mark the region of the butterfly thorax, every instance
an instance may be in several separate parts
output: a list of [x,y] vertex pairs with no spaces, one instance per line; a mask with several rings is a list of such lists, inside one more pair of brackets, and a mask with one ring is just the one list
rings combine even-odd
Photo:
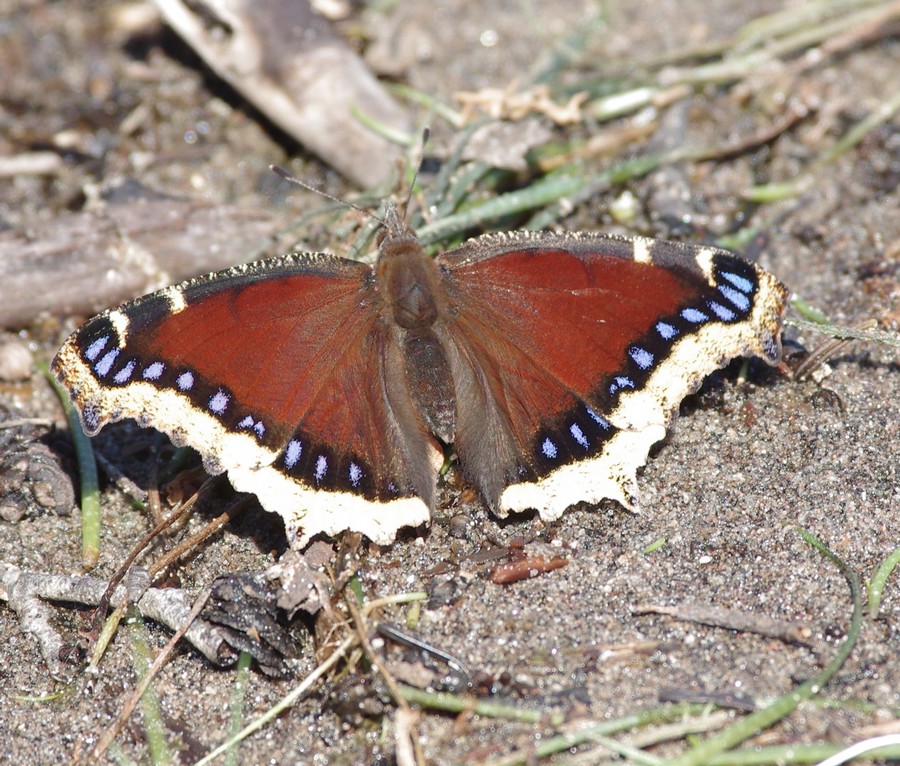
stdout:
[[402,350],[408,389],[428,430],[446,443],[453,442],[456,428],[456,397],[451,370],[446,351],[435,329],[441,314],[439,296],[443,294],[439,287],[440,273],[434,261],[427,256],[412,231],[397,218],[394,210],[390,208],[380,247],[379,258],[376,267],[376,281],[397,329],[397,339]]

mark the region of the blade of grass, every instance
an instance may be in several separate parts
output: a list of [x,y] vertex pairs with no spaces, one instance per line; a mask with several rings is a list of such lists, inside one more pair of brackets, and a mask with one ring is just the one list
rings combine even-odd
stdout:
[[76,409],[72,404],[67,391],[61,386],[46,364],[36,363],[38,368],[52,385],[61,402],[68,421],[76,454],[80,480],[82,523],[82,566],[86,571],[94,568],[98,562],[100,551],[101,512],[100,507],[97,468],[90,441],[84,432]]
[[778,39],[765,41],[765,45],[754,49],[743,55],[727,58],[707,64],[688,69],[671,70],[665,74],[668,83],[678,82],[699,85],[723,84],[741,79],[782,57],[813,46],[841,34],[846,33],[849,28],[866,24],[884,12],[877,6],[854,11],[813,26],[800,26]]
[[424,708],[459,714],[465,712],[488,717],[528,723],[538,723],[545,722],[552,726],[559,726],[565,721],[565,713],[561,711],[549,713],[545,710],[529,709],[503,703],[478,699],[448,692],[432,692],[398,683],[398,691],[401,697],[408,702]]
[[894,570],[900,563],[900,546],[898,546],[883,561],[876,571],[869,584],[868,591],[868,612],[871,619],[877,618],[880,607],[881,600],[886,582]]
[[442,118],[455,128],[462,128],[464,121],[460,112],[441,102],[432,96],[412,87],[400,83],[396,83],[391,86],[391,91],[398,96],[411,102],[424,106],[436,115]]
[[836,338],[866,340],[875,342],[894,347],[900,347],[900,335],[874,328],[868,329],[855,329],[829,323],[812,322],[796,317],[789,317],[785,319],[784,324],[802,329],[814,331]]
[[753,19],[746,24],[738,31],[735,43],[731,49],[735,51],[747,50],[760,45],[766,45],[769,41],[802,28],[807,28],[811,25],[819,23],[835,13],[876,4],[880,0],[818,0],[813,2],[808,2]]
[[[140,697],[140,704],[143,717],[143,728],[150,756],[150,762],[154,764],[172,764],[172,754],[166,741],[165,730],[160,709],[159,697],[151,683]],[[133,606],[129,611],[127,622],[133,660],[139,684],[148,674],[150,664],[150,651],[147,641],[146,629],[139,612]]]
[[809,321],[818,324],[829,324],[830,322],[826,314],[817,308],[798,296],[791,296],[791,306],[800,316]]
[[409,147],[413,145],[417,139],[416,133],[412,133],[399,129],[381,121],[356,106],[351,106],[351,113],[358,122],[379,136],[394,144],[404,147]]
[[591,184],[591,179],[586,178],[583,173],[571,171],[542,178],[525,188],[506,193],[471,207],[464,211],[438,220],[421,228],[418,233],[420,241],[426,245],[449,238],[466,230],[503,217],[527,211],[551,203],[585,188]]
[[[253,657],[247,651],[242,651],[237,662],[233,693],[231,703],[229,730],[229,740],[240,730],[244,711],[247,680]],[[239,757],[239,740],[234,745],[227,749],[225,764],[229,766],[237,766],[240,762]]]

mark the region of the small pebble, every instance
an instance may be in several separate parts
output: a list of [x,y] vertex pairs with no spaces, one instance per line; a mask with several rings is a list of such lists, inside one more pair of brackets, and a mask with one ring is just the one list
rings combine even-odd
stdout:
[[0,342],[0,381],[9,382],[20,382],[28,379],[31,374],[33,359],[32,353],[21,343],[14,341]]

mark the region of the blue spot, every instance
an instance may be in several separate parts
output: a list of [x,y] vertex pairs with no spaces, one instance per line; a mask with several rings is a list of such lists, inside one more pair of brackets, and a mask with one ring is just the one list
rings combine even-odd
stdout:
[[545,438],[542,444],[542,453],[548,458],[552,459],[556,458],[558,454],[558,450],[556,446],[549,438]]
[[296,440],[291,440],[286,446],[284,459],[285,465],[289,470],[297,463],[302,453],[302,443]]
[[359,484],[363,474],[362,470],[355,462],[351,462],[349,468],[349,476],[352,487],[357,487]]
[[226,411],[230,397],[221,389],[209,399],[208,404],[210,411],[217,415],[222,415]]
[[194,382],[194,376],[189,370],[177,376],[176,384],[180,391],[187,391],[193,388]]
[[97,358],[107,345],[110,339],[110,335],[105,335],[91,343],[85,351],[84,355],[87,360],[92,362]]
[[703,312],[695,308],[687,308],[682,310],[681,315],[685,320],[693,324],[700,324],[709,320],[709,316]]
[[660,321],[655,326],[658,333],[665,340],[670,340],[678,334],[677,328],[670,324]]
[[629,349],[628,353],[641,370],[648,370],[653,366],[654,358],[653,354],[640,347],[634,346]]
[[609,393],[614,394],[617,390],[625,388],[634,388],[635,386],[634,382],[629,377],[623,376],[617,376],[609,388]]
[[260,440],[264,435],[266,430],[265,426],[262,421],[258,421],[253,425],[253,429],[257,436]]
[[726,285],[719,284],[718,289],[726,299],[740,310],[745,313],[750,309],[750,300],[745,294]]
[[113,379],[117,384],[123,384],[129,380],[136,366],[136,361],[131,360],[120,370],[116,374]]
[[584,433],[578,424],[574,423],[570,426],[570,432],[577,443],[587,449],[589,448],[589,443]]
[[585,408],[587,413],[599,426],[605,430],[609,430],[611,427],[609,422],[598,414],[591,408],[586,406]]
[[722,271],[720,274],[724,278],[736,288],[742,292],[749,295],[754,292],[754,283],[746,278],[734,273]]
[[314,477],[317,482],[321,482],[324,478],[327,472],[328,462],[326,456],[322,455],[317,457]]
[[248,429],[254,426],[254,419],[248,415],[243,418],[237,425],[238,428],[246,428]]
[[94,367],[94,370],[101,376],[107,375],[110,371],[121,349],[116,348],[107,352]]
[[163,374],[165,367],[164,363],[157,361],[147,366],[144,370],[142,374],[143,379],[148,380],[158,380]]
[[737,315],[732,311],[723,305],[715,301],[708,301],[707,305],[718,318],[722,321],[729,322],[737,319]]

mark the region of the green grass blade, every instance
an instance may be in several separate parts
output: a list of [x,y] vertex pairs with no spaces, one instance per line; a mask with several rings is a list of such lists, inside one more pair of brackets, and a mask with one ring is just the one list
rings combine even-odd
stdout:
[[76,455],[80,479],[82,522],[82,564],[85,570],[90,570],[98,563],[100,551],[101,513],[100,506],[98,477],[96,463],[89,438],[84,433],[79,416],[69,397],[68,393],[60,384],[45,364],[37,364],[38,369],[43,373],[56,392],[61,402],[69,424]]

